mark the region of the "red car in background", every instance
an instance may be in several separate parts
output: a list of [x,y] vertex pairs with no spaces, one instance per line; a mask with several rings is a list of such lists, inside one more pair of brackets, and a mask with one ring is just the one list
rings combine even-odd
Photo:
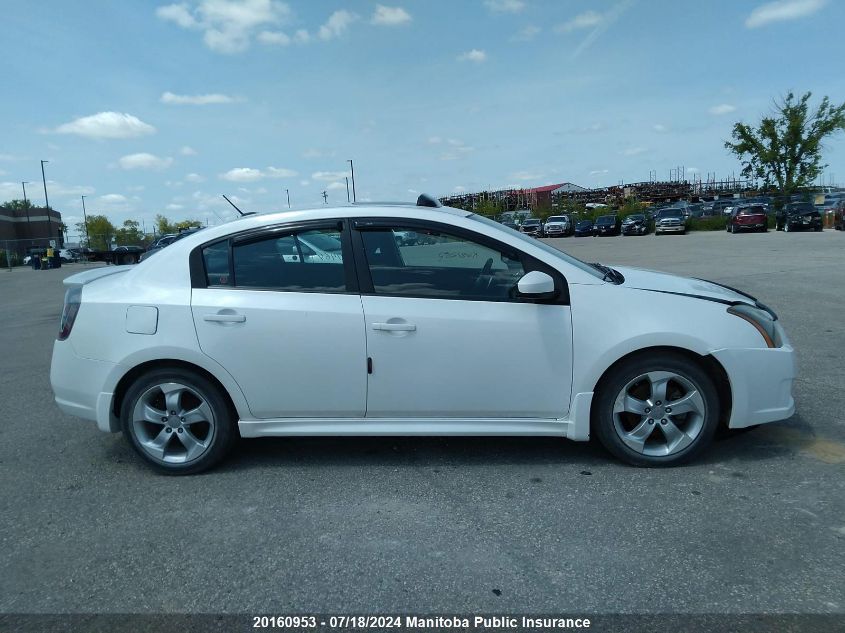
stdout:
[[764,207],[757,205],[752,205],[748,206],[740,206],[733,208],[726,224],[726,229],[728,232],[735,233],[742,231],[759,231],[766,232],[768,229],[768,218]]

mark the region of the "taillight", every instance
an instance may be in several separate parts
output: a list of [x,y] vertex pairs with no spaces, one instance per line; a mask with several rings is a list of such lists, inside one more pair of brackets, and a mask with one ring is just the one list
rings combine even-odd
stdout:
[[63,310],[60,325],[60,331],[57,337],[60,341],[66,340],[69,336],[71,332],[81,304],[81,297],[82,291],[81,287],[74,287],[67,290],[65,296]]

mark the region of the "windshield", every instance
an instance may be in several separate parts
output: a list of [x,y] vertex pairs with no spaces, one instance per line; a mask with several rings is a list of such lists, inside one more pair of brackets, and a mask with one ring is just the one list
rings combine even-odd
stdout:
[[603,225],[608,224],[612,224],[616,221],[614,216],[602,216],[597,219],[597,224],[601,224]]
[[547,219],[547,223],[558,222],[565,222],[569,219],[565,216],[552,216]]
[[668,218],[678,218],[682,217],[682,212],[678,209],[667,209],[659,212],[657,217],[661,219]]
[[644,220],[644,215],[638,214],[634,214],[636,215],[631,215],[626,218],[627,221],[631,222]]
[[813,211],[815,210],[814,206],[810,203],[790,203],[787,207],[787,211],[790,213],[801,213],[801,214]]
[[507,233],[510,237],[515,237],[529,245],[540,248],[547,253],[552,255],[588,273],[597,278],[602,279],[605,275],[588,264],[568,254],[549,245],[542,241],[526,236],[518,231],[512,229],[483,216],[473,214],[467,217],[469,217],[478,221],[488,226]]

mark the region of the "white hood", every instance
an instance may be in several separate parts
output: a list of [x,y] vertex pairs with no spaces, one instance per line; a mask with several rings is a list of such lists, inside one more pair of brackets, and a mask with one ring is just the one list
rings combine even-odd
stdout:
[[752,305],[756,305],[756,300],[752,297],[708,281],[637,268],[613,266],[625,277],[624,287],[631,288],[680,294],[710,298],[723,301],[742,302]]

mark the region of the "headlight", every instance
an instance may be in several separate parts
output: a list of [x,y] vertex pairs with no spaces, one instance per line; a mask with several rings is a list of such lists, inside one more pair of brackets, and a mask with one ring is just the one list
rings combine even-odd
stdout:
[[781,342],[775,324],[775,318],[766,311],[747,304],[742,303],[731,306],[727,312],[745,320],[751,324],[760,332],[769,348],[781,347]]

